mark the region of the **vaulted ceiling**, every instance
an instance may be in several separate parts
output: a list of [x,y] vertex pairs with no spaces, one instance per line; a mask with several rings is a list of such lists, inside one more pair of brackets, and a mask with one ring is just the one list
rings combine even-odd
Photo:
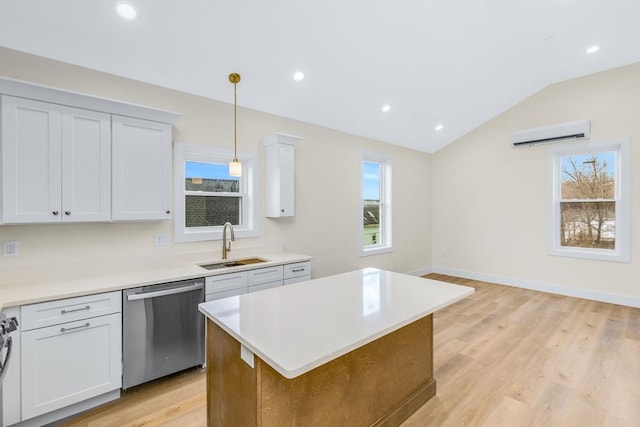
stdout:
[[[335,0],[283,1],[130,0],[137,11],[136,20],[123,20],[116,12],[116,0],[0,0],[0,45],[62,61],[227,102],[233,102],[233,88],[226,76],[235,71],[243,77],[238,86],[238,105],[428,152],[436,151],[544,87],[560,81],[640,61],[640,0],[429,1]],[[291,79],[296,70],[306,74],[302,82]],[[590,46],[600,47],[596,53],[585,53]]]

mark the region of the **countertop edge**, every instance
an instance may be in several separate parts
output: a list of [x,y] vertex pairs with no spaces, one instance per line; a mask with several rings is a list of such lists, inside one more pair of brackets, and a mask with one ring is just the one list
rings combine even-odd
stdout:
[[114,264],[114,273],[99,272],[92,276],[90,270],[76,277],[71,276],[46,281],[46,272],[31,285],[26,279],[19,278],[12,282],[0,282],[0,312],[6,308],[87,295],[106,293],[126,289],[157,284],[219,275],[260,268],[264,268],[312,260],[311,256],[288,252],[262,252],[256,251],[253,256],[269,260],[262,263],[214,270],[207,270],[198,265],[210,262],[230,261],[248,258],[249,256],[232,257],[227,260],[220,260],[201,254],[195,255],[192,261],[177,261],[173,264],[166,263],[166,259],[159,259],[156,266],[148,262],[144,268],[130,268],[119,271],[118,266]]
[[218,326],[235,339],[242,345],[251,351],[266,363],[283,376],[288,379],[292,379],[310,371],[350,352],[414,322],[436,312],[469,296],[475,292],[474,288],[461,285],[454,286],[469,288],[465,292],[447,301],[432,307],[425,311],[409,317],[386,328],[364,338],[327,354],[321,355],[309,363],[301,366],[293,367],[286,367],[266,355],[250,342],[235,331],[230,328],[223,322],[215,318],[210,312],[206,310],[206,306],[202,304],[199,305],[199,311]]

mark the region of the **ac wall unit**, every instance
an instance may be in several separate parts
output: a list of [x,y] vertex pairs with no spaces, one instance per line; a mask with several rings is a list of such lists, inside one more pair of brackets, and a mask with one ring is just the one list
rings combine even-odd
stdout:
[[538,144],[556,142],[567,140],[576,140],[590,137],[590,120],[579,120],[543,127],[518,131],[512,133],[512,143],[513,147],[530,146]]

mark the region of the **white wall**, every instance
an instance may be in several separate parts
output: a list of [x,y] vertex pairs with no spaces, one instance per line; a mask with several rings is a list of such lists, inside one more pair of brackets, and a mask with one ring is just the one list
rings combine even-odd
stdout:
[[[283,132],[304,137],[296,149],[296,214],[294,218],[273,219],[261,218],[261,238],[233,242],[236,248],[282,244],[286,250],[312,255],[314,278],[367,266],[375,266],[402,272],[419,269],[429,265],[431,260],[430,155],[300,122],[247,109],[238,108],[238,151],[261,152],[261,139],[272,132]],[[174,140],[233,148],[232,105],[87,69],[0,47],[0,76],[8,77],[182,113],[174,127]],[[0,240],[19,240],[20,254],[16,258],[0,257],[0,271],[57,264],[139,257],[149,257],[211,250],[213,256],[220,258],[221,242],[173,243],[173,224],[169,221],[155,223],[24,225],[0,225]],[[387,153],[393,158],[394,176],[394,253],[361,258],[358,254],[362,214],[358,200],[360,193],[359,160],[362,149]],[[166,247],[154,247],[155,233],[165,233],[172,242]],[[241,85],[238,89],[240,104],[243,90]]]
[[[433,155],[432,161],[433,175],[433,265],[437,271],[577,295],[638,305],[640,301],[640,185],[637,167],[640,163],[640,62],[628,66],[563,82],[546,88]],[[593,141],[630,137],[632,144],[631,263],[623,263],[578,259],[546,255],[547,207],[547,145],[515,149],[510,146],[510,135],[512,131],[570,121],[578,119],[591,119]]]

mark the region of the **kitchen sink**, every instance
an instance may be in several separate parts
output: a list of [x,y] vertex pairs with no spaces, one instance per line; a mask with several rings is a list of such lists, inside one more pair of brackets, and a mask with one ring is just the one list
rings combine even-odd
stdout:
[[243,259],[224,261],[213,263],[203,264],[199,264],[199,266],[208,270],[224,269],[225,268],[235,267],[266,262],[266,260],[261,258],[246,258]]

